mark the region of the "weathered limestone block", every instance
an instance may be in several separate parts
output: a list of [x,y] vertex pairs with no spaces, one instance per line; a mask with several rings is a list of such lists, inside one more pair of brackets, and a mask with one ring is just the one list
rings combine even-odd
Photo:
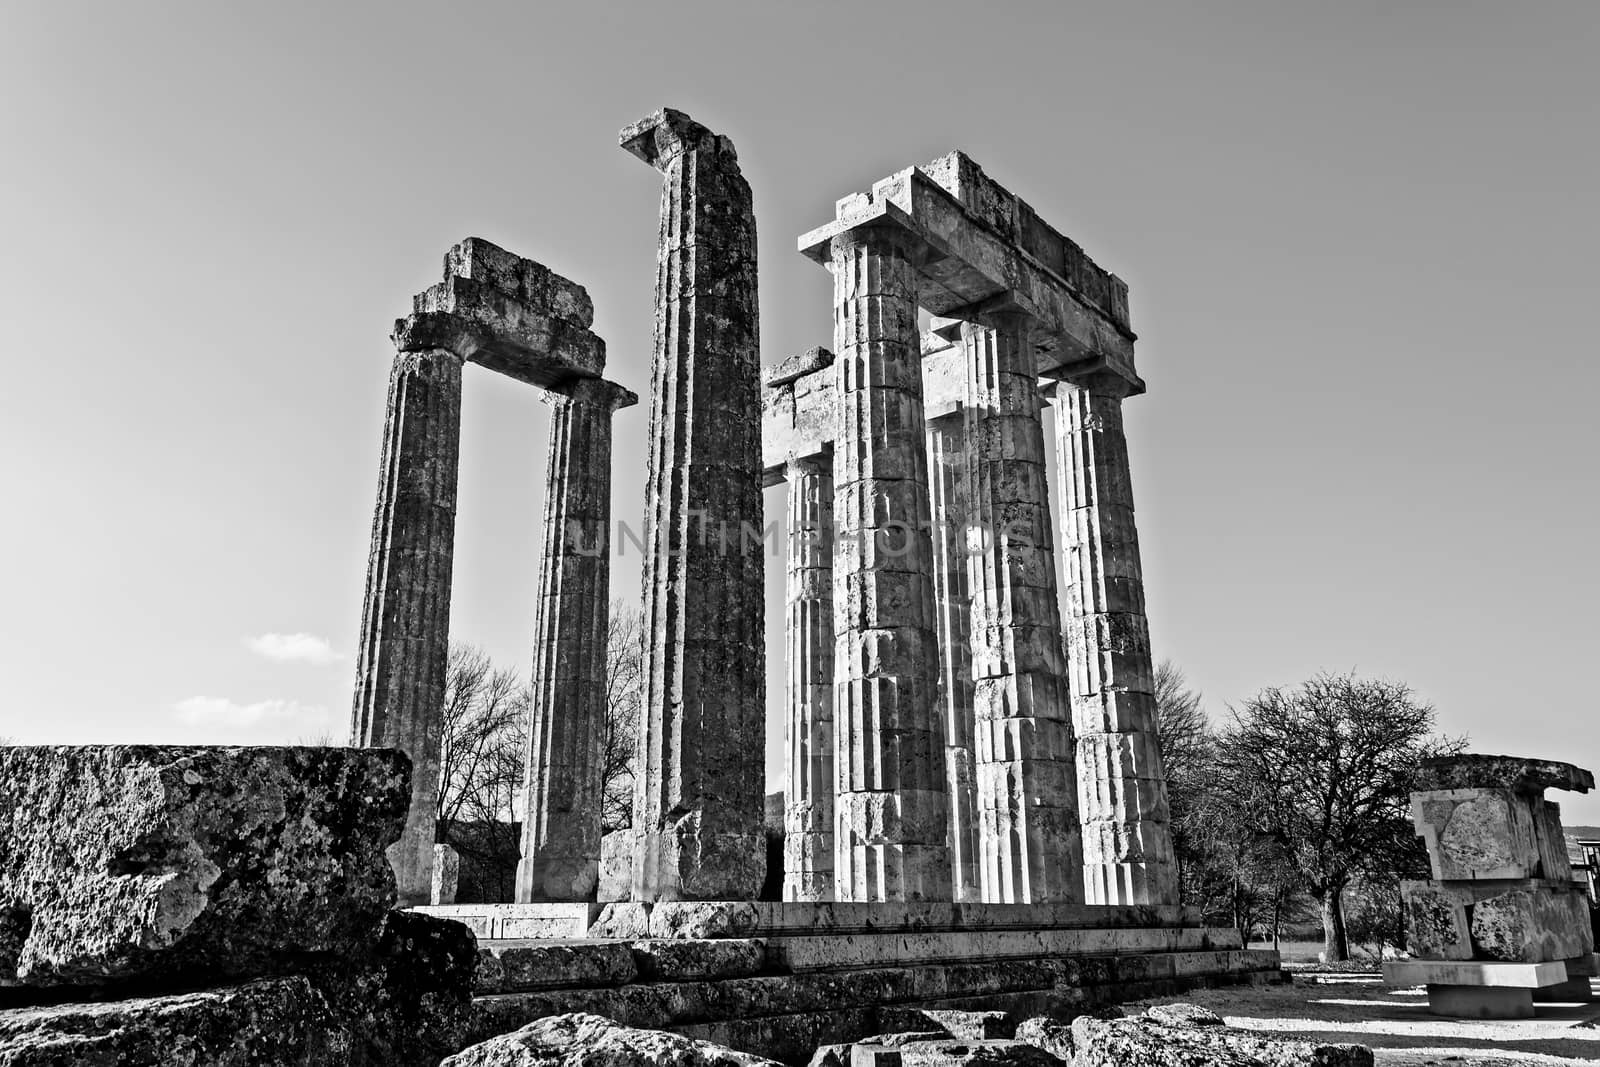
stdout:
[[649,936],[658,939],[695,939],[742,938],[750,935],[756,927],[760,913],[756,904],[742,901],[719,901],[715,902],[664,902],[651,908],[649,920]]
[[1075,753],[1047,736],[1053,731],[1070,730],[1071,711],[1060,623],[1042,425],[1028,318],[1009,306],[960,326],[966,365],[965,448],[968,458],[971,511],[966,524],[975,716],[985,722],[1017,720],[1019,745],[1008,752],[987,748],[975,766],[980,828],[982,900],[1000,904],[1084,900]]
[[278,1067],[287,1064],[332,1064],[383,1067],[394,1064],[434,1063],[466,1040],[475,945],[470,933],[459,924],[398,910],[387,916],[374,941],[342,960],[313,967],[305,973],[277,976],[196,992],[89,1003],[70,1003],[0,1010],[0,1062],[10,1067],[60,1067],[67,1064],[101,1067],[152,1067],[179,1064]]
[[597,890],[601,852],[602,756],[607,705],[606,659],[610,596],[608,536],[611,511],[612,421],[614,411],[638,402],[633,392],[601,379],[582,379],[542,394],[552,411],[534,656],[531,716],[524,788],[525,812],[515,894],[518,902],[592,900]]
[[513,1033],[501,1035],[444,1059],[440,1067],[780,1067],[770,1060],[668,1032],[630,1028],[593,1014],[563,1014],[541,1019]]
[[1211,1010],[1198,1005],[1186,1003],[1172,1003],[1152,1006],[1142,1013],[1141,1018],[1153,1023],[1170,1026],[1224,1026],[1224,1019]]
[[604,903],[629,901],[632,890],[632,868],[638,845],[637,836],[631,829],[621,829],[602,836],[597,895],[597,900]]
[[1417,829],[1427,845],[1434,877],[1440,880],[1522,879],[1544,877],[1536,821],[1544,819],[1544,800],[1502,787],[1475,787],[1447,790],[1420,791],[1412,793],[1412,811]]
[[1070,1022],[1046,1016],[1037,1016],[1023,1021],[1017,1026],[1015,1036],[1016,1040],[1035,1046],[1065,1064],[1073,1063],[1074,1050]]
[[1162,1025],[1142,1018],[1105,1020],[1083,1016],[1073,1021],[1074,1067],[1189,1067],[1200,1063],[1216,1067],[1373,1067],[1374,1055],[1367,1046],[1268,1039],[1218,1026]]
[[1419,958],[1441,960],[1469,960],[1473,954],[1470,923],[1468,915],[1469,895],[1428,881],[1403,881],[1401,887],[1408,952]]
[[945,734],[937,700],[939,671],[927,472],[913,243],[903,231],[867,227],[834,235],[829,260],[834,282],[835,330],[834,390],[840,415],[835,446],[835,707],[838,787],[835,826],[836,899],[864,901],[949,900],[952,894],[948,839],[948,797],[944,761]]
[[807,1067],[850,1067],[852,1043],[831,1043],[824,1044],[817,1048],[807,1063]]
[[760,973],[766,960],[765,943],[756,939],[696,939],[675,938],[639,940],[632,943],[632,951],[641,976],[648,981],[686,981],[748,976]]
[[434,851],[430,904],[436,906],[453,905],[457,896],[459,881],[460,857],[455,848],[447,844],[435,844]]
[[631,897],[637,901],[755,899],[766,875],[763,775],[750,772],[750,754],[763,751],[765,731],[764,556],[759,536],[762,520],[761,390],[758,334],[756,234],[751,193],[730,140],[667,108],[622,130],[621,146],[663,174],[645,529],[644,613],[646,678],[634,812],[637,845]]
[[340,957],[370,944],[395,896],[395,882],[383,849],[400,835],[410,794],[409,761],[398,751],[330,748],[215,748],[171,746],[0,747],[0,912],[27,931],[14,960],[0,978],[32,986],[113,984],[138,980],[146,990],[167,982],[276,974],[301,957]]
[[575,942],[525,940],[489,942],[480,947],[474,990],[480,995],[566,987],[617,986],[633,981],[640,973],[634,954],[627,943],[593,941]]
[[1524,888],[1518,888],[1478,899],[1471,907],[1471,936],[1476,958],[1510,962],[1536,962],[1572,959],[1594,951],[1592,932],[1587,920],[1588,904],[1586,894],[1574,890],[1555,891],[1541,884]]
[[1501,755],[1463,754],[1423,760],[1416,787],[1422,791],[1444,791],[1479,788],[1499,788],[1537,795],[1548,789],[1587,792],[1596,785],[1591,772],[1567,763]]
[[442,727],[439,712],[445,692],[460,433],[462,354],[440,347],[412,351],[402,346],[395,357],[390,379],[360,636],[350,739],[351,746],[398,748],[413,760],[412,795],[404,833],[389,851],[402,905],[429,904]]

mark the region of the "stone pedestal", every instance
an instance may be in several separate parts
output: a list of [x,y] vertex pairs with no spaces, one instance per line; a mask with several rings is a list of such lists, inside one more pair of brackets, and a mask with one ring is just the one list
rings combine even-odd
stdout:
[[601,751],[605,730],[610,547],[609,543],[613,412],[638,401],[632,392],[600,379],[582,379],[542,394],[552,409],[544,518],[544,541],[536,615],[532,696],[521,858],[517,871],[516,898],[519,902],[585,900],[594,896],[598,874],[602,808]]
[[643,590],[646,674],[634,824],[638,845],[632,872],[634,900],[755,899],[765,874],[763,751],[765,737],[761,417],[755,229],[751,195],[731,143],[677,111],[663,110],[623,130],[621,146],[663,174],[657,284]]
[[787,669],[788,681],[785,752],[788,774],[786,793],[783,897],[789,901],[828,901],[834,898],[834,756],[833,687],[834,662],[833,609],[833,522],[834,492],[831,456],[792,460],[788,467]]
[[1110,904],[1164,903],[1176,900],[1177,889],[1164,771],[1156,729],[1154,678],[1121,400],[1131,387],[1124,378],[1106,374],[1090,374],[1059,384],[1055,392],[1061,522],[1068,588],[1067,634],[1077,757],[1078,790],[1086,902]]
[[460,430],[462,356],[440,347],[397,353],[391,373],[359,647],[350,743],[357,747],[396,747],[412,758],[412,802],[404,833],[389,849],[401,905],[427,904],[432,894],[431,874],[439,782],[441,707],[445,692]]
[[839,416],[835,448],[836,594],[835,602],[837,755],[836,899],[859,901],[949,900],[951,893],[943,729],[938,710],[938,665],[917,304],[917,277],[911,263],[912,241],[895,228],[861,227],[832,237],[830,259],[835,295],[835,387]]
[[969,477],[963,414],[960,408],[926,419],[938,647],[940,651],[939,703],[945,738],[946,779],[949,798],[949,843],[952,874],[952,901],[977,902],[982,900],[979,872],[979,831],[973,749],[974,733],[972,650],[970,641],[971,603],[968,580],[967,522]]
[[1001,311],[960,327],[967,368],[965,434],[971,472],[971,512],[967,527],[978,800],[983,901],[994,903],[1034,903],[1083,900],[1072,726],[1060,624],[1039,396],[1027,318],[1016,311]]

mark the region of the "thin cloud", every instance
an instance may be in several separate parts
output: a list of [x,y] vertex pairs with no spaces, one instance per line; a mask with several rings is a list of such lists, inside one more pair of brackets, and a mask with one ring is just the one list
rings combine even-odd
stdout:
[[178,702],[174,707],[177,717],[187,724],[198,725],[249,726],[267,724],[300,724],[324,721],[328,715],[327,709],[319,705],[310,705],[292,700],[271,699],[245,704],[226,698],[195,696]]
[[282,634],[269,633],[246,639],[246,646],[252,651],[266,658],[283,662],[302,662],[316,664],[326,664],[341,661],[344,657],[333,650],[327,639],[305,633]]

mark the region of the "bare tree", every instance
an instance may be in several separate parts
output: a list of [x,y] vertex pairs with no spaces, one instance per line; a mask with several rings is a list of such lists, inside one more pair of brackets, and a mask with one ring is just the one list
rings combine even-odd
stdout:
[[1435,710],[1416,699],[1404,683],[1322,674],[1293,689],[1265,689],[1232,712],[1232,722],[1217,734],[1214,763],[1218,777],[1215,795],[1228,800],[1242,835],[1252,838],[1254,854],[1275,856],[1322,905],[1326,961],[1349,959],[1343,894],[1361,873],[1386,874],[1414,862],[1415,839],[1408,815],[1410,786],[1421,758],[1462,748],[1462,741],[1434,737]]
[[509,900],[520,852],[515,807],[523,780],[529,725],[529,692],[527,684],[509,669],[496,669],[482,649],[454,642],[449,653],[442,731],[439,806],[435,840],[451,844],[463,858],[463,883],[471,869],[482,882],[482,893]]
[[1211,745],[1210,723],[1202,707],[1202,697],[1190,688],[1181,670],[1171,660],[1163,660],[1155,672],[1155,694],[1159,743],[1166,774],[1170,822],[1181,896],[1185,903],[1203,903],[1205,854],[1201,847],[1208,837],[1204,808],[1208,755]]
[[635,772],[642,703],[643,667],[643,615],[640,609],[627,607],[620,601],[613,601],[609,615],[607,642],[607,708],[602,749],[602,777],[603,785],[602,826],[606,832],[631,826]]

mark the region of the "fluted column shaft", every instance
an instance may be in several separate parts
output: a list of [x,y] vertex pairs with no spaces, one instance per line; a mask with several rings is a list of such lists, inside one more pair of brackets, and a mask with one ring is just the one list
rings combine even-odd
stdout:
[[610,515],[613,415],[616,408],[637,399],[610,382],[588,378],[541,394],[552,410],[545,496],[543,545],[536,610],[531,717],[524,789],[525,813],[516,886],[516,901],[575,901],[593,898],[598,877],[602,799],[602,750],[607,709],[606,656],[610,588],[608,538]]
[[1070,705],[1057,592],[1040,397],[1027,317],[1012,310],[961,326],[967,371],[966,436],[972,471],[968,549],[978,797],[983,900],[994,903],[1034,903],[1082,900],[1081,860]]
[[624,144],[662,173],[643,588],[646,674],[635,805],[634,901],[756,899],[765,874],[763,753],[765,728],[760,369],[758,347],[756,234],[751,195],[730,141],[669,110],[625,131]]
[[391,373],[358,654],[358,675],[352,710],[351,745],[399,748],[412,759],[412,801],[403,835],[388,850],[402,906],[430,902],[439,787],[442,710],[446,684],[460,432],[462,357],[442,349],[397,352]]
[[916,283],[906,236],[888,229],[861,229],[834,238],[830,254],[835,296],[835,393],[840,407],[835,449],[836,586],[835,593],[837,759],[836,838],[836,899],[862,901],[949,900],[951,895],[943,732],[937,705],[938,666]]
[[1164,769],[1158,742],[1153,672],[1120,387],[1091,380],[1080,384],[1061,383],[1056,390],[1058,462],[1069,605],[1067,643],[1070,657],[1087,902],[1099,904],[1171,903],[1177,898]]
[[934,585],[937,608],[937,646],[940,651],[939,709],[943,720],[949,813],[949,842],[952,877],[952,900],[972,903],[982,899],[978,865],[979,831],[975,789],[973,684],[970,633],[971,610],[966,539],[969,476],[963,412],[958,410],[926,421]]
[[795,901],[832,901],[834,893],[834,744],[833,691],[834,657],[833,610],[833,522],[834,492],[831,455],[791,461],[788,467],[787,657],[788,682],[785,748],[787,770],[783,899]]

